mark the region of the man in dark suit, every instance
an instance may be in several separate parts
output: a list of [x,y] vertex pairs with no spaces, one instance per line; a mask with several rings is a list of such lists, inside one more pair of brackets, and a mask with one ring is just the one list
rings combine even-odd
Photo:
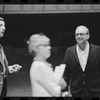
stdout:
[[[1,44],[0,45],[0,96],[1,98],[6,97],[7,91],[7,80],[8,74],[13,73],[15,73],[19,71],[21,67],[22,68],[23,67],[17,64],[13,64],[15,65],[8,66],[8,62],[5,54],[3,48]],[[1,16],[0,19],[0,38],[4,36],[4,33],[6,28],[5,27],[5,23],[3,18]]]
[[63,96],[67,95],[68,97],[68,91],[70,87],[70,92],[73,98],[74,97],[100,97],[100,47],[96,45],[89,43],[88,40],[90,38],[89,29],[85,26],[81,25],[77,27],[75,31],[75,38],[77,42],[77,44],[73,46],[68,48],[66,51],[63,63],[66,64],[65,72],[64,73],[64,77],[68,85],[69,86],[65,89],[66,91],[62,93]]

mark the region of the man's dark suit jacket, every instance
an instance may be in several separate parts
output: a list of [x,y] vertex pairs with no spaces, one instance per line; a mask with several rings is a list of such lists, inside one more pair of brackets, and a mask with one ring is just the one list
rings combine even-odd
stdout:
[[63,63],[66,64],[65,72],[64,73],[64,77],[68,85],[69,83],[70,85],[71,93],[73,97],[81,97],[84,93],[91,97],[96,97],[94,96],[100,97],[100,47],[92,44],[88,44],[90,45],[90,48],[87,62],[86,67],[84,73],[83,71],[79,62],[79,61],[76,50],[76,45],[73,46],[68,48],[66,51]]
[[[8,64],[7,59],[2,46],[1,45],[0,43],[0,49],[2,49],[4,56],[4,60],[2,60],[1,54],[0,57],[0,99],[3,97],[5,97],[7,93],[7,84],[8,70]],[[4,67],[5,69],[5,74],[4,71]]]

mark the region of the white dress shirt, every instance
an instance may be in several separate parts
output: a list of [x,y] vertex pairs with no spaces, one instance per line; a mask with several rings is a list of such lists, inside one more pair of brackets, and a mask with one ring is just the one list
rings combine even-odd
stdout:
[[89,44],[88,41],[84,51],[81,49],[80,48],[78,45],[77,43],[76,49],[79,61],[83,71],[84,71],[86,66],[89,52]]

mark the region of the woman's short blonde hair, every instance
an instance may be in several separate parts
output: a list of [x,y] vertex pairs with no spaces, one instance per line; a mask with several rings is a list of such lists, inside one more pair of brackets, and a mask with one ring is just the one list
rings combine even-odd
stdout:
[[28,46],[28,50],[30,54],[34,55],[34,53],[35,53],[38,46],[42,44],[43,44],[43,43],[46,39],[49,43],[50,40],[47,36],[42,33],[39,33],[31,35],[28,41],[27,42]]
[[0,17],[0,20],[4,21],[4,18],[2,17]]

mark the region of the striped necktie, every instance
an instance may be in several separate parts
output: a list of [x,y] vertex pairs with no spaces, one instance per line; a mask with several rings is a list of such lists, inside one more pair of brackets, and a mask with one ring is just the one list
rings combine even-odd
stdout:
[[0,45],[0,61],[3,67],[3,72],[6,73],[5,63],[4,60],[4,56],[2,47]]

